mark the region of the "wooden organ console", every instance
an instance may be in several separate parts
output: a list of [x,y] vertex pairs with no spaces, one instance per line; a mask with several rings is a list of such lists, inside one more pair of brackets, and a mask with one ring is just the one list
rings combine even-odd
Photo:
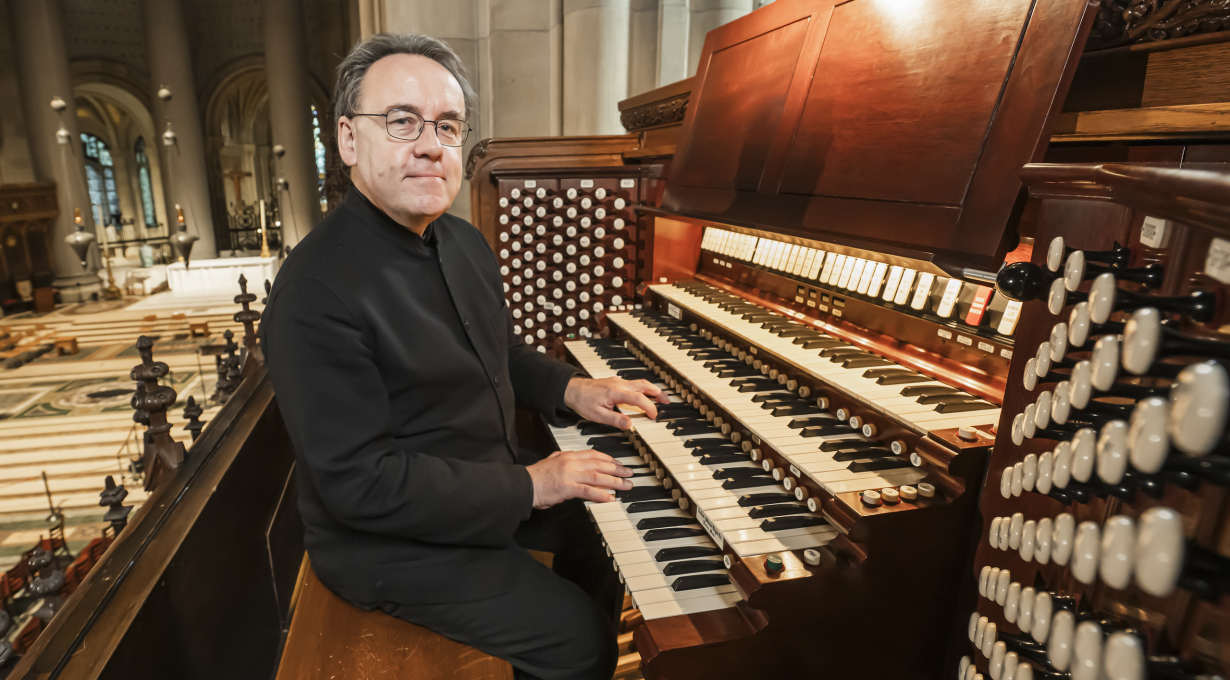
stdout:
[[[1040,240],[1056,209],[1037,193],[1027,194],[1020,169],[1051,155],[1096,158],[1172,158],[1162,149],[1050,148],[1051,129],[1067,97],[1079,54],[1100,6],[1082,2],[935,4],[911,15],[904,3],[781,1],[710,33],[696,78],[624,103],[625,120],[634,122],[636,136],[558,140],[494,140],[473,158],[475,222],[498,250],[513,235],[501,224],[499,201],[512,183],[635,175],[641,181],[638,203],[627,220],[633,295],[605,307],[584,330],[555,326],[537,346],[570,360],[593,376],[651,380],[669,392],[656,423],[631,409],[631,433],[589,423],[549,430],[556,448],[598,448],[637,471],[618,503],[592,504],[589,512],[644,622],[634,637],[646,678],[763,677],[775,673],[840,675],[866,671],[902,676],[1002,680],[1005,641],[970,651],[961,645],[984,617],[1000,622],[976,593],[984,566],[1005,560],[976,541],[988,531],[990,494],[982,494],[989,459],[993,474],[1005,441],[1014,437],[1024,383],[1019,375],[1043,360],[1035,338],[1038,303],[996,287],[995,271],[1019,272],[1046,256],[1050,240]],[[1091,253],[1083,275],[1127,265]],[[1149,192],[1173,198],[1184,181],[1159,179]],[[1055,185],[1093,187],[1063,168]],[[1078,223],[1092,208],[1071,208],[1073,235],[1089,227]],[[1185,653],[1175,632],[1160,654]],[[1036,664],[1037,677],[1061,677],[1059,668]],[[937,57],[946,49],[960,50],[960,66]],[[1036,383],[1062,372],[1057,358]],[[1064,302],[1090,295],[1079,287],[1065,293]],[[1013,512],[996,510],[1007,533]],[[1038,660],[1038,644],[1017,653]],[[1206,632],[1206,648],[1226,637]],[[1224,512],[1212,511],[1210,537]],[[929,92],[924,98],[901,97],[902,92]]]

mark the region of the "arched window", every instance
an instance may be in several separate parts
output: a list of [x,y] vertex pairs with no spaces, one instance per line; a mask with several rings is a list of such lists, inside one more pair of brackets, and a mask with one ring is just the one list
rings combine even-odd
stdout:
[[103,224],[119,227],[121,216],[111,153],[105,142],[93,135],[86,133],[81,133],[82,138],[90,197],[95,214]]
[[327,212],[328,207],[324,189],[326,174],[326,152],[321,137],[320,117],[316,107],[312,104],[311,109],[315,158],[318,174],[318,193],[322,212]]
[[145,150],[145,143],[143,137],[138,137],[134,149],[145,226],[148,230],[157,228],[157,222],[154,205],[151,174],[149,160]]

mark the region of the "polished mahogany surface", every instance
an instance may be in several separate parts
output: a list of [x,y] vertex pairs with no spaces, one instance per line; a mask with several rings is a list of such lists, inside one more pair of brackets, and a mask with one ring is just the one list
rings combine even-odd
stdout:
[[663,203],[665,211],[731,224],[757,227],[911,258],[935,272],[959,273],[965,267],[994,270],[1016,239],[1009,220],[1020,196],[1019,166],[1040,158],[1097,5],[1083,0],[960,2],[784,0],[709,33]]

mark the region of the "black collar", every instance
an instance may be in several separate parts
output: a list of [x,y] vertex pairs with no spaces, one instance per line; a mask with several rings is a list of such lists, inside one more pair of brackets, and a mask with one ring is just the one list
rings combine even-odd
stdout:
[[421,237],[407,227],[395,221],[376,206],[359,190],[352,184],[349,189],[344,206],[355,214],[359,218],[359,222],[373,231],[383,239],[404,250],[416,255],[433,256],[435,250],[440,244],[445,230],[437,228],[436,221],[429,224]]

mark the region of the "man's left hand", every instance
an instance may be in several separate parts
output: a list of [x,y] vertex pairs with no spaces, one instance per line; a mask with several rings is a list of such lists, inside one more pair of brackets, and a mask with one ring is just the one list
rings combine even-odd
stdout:
[[650,397],[663,404],[670,403],[669,398],[662,390],[646,380],[630,381],[615,377],[596,379],[573,377],[567,385],[565,395],[565,404],[583,418],[627,430],[631,427],[630,417],[615,410],[616,405],[623,404],[636,406],[646,413],[649,418],[657,420],[657,409]]

